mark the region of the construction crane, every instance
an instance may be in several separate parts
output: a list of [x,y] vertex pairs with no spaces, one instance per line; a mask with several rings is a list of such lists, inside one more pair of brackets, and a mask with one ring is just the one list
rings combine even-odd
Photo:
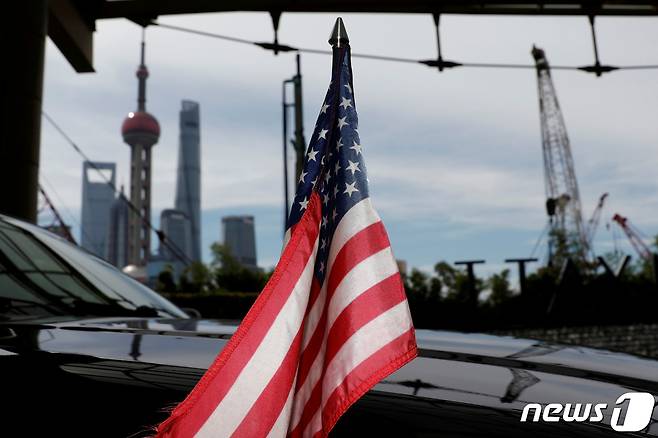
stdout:
[[77,245],[75,240],[70,231],[70,228],[66,225],[61,216],[59,212],[51,201],[49,197],[41,185],[39,185],[39,190],[44,199],[45,203],[47,207],[52,213],[54,217],[53,225],[45,228],[58,231],[58,234],[70,241],[72,243]]
[[593,247],[593,240],[600,221],[601,214],[606,200],[609,195],[608,193],[603,193],[600,197],[596,207],[594,211],[587,224],[586,231],[586,236],[588,247],[591,251]]
[[535,61],[538,83],[539,106],[540,112],[546,200],[546,206],[549,219],[550,232],[549,237],[549,264],[561,265],[569,259],[576,261],[586,261],[589,253],[589,244],[582,217],[580,196],[567,132],[551,76],[550,67],[543,50],[533,46],[532,55]]
[[641,259],[642,259],[649,263],[652,263],[654,258],[653,253],[647,244],[642,239],[640,231],[629,222],[628,218],[624,217],[619,214],[615,214],[612,219],[613,221],[617,223],[627,236],[631,244]]

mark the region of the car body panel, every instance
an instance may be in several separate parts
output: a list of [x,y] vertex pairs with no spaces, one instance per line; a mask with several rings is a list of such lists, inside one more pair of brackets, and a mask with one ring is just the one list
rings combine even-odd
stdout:
[[[156,425],[167,417],[167,412],[187,396],[236,329],[236,321],[192,320],[176,306],[149,289],[124,276],[119,270],[37,227],[0,215],[0,388],[3,394],[1,416],[4,436],[8,430],[19,436],[114,437],[151,436]],[[417,330],[419,357],[383,380],[350,408],[337,424],[332,436],[495,437],[613,436],[609,410],[602,422],[519,422],[526,403],[604,403],[613,407],[619,396],[630,391],[658,394],[658,361],[626,354],[505,337],[478,334]],[[658,416],[655,405],[651,424],[636,436],[658,435]]]
[[[347,436],[368,429],[392,436],[431,436],[558,436],[561,432],[574,436],[606,436],[613,433],[608,414],[602,423],[519,423],[520,414],[526,403],[607,403],[612,406],[621,394],[631,391],[658,393],[658,362],[647,358],[586,348],[548,344],[536,341],[488,335],[418,330],[419,357],[381,382],[351,409],[339,423],[333,436]],[[5,379],[29,379],[29,369],[41,374],[46,367],[56,374],[58,382],[68,381],[73,393],[80,388],[103,388],[106,400],[122,399],[115,404],[125,410],[126,403],[119,394],[133,394],[133,404],[132,413],[143,411],[142,415],[128,421],[124,419],[127,433],[148,434],[151,427],[167,416],[159,408],[175,405],[189,392],[236,329],[234,323],[208,320],[145,318],[99,318],[53,322],[0,324],[0,364],[22,362],[24,367],[12,367],[27,375],[13,376],[3,373]],[[658,413],[654,410],[653,422],[643,434],[658,435]],[[100,409],[100,417],[108,414]]]

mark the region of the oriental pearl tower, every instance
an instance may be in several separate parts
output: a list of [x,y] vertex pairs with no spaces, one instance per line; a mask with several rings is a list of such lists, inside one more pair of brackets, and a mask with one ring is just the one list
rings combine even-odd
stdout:
[[146,111],[146,81],[149,74],[145,62],[145,49],[144,36],[142,33],[141,54],[141,61],[136,73],[138,80],[138,91],[137,110],[129,113],[121,127],[124,142],[131,147],[130,201],[136,208],[130,212],[128,227],[128,264],[145,267],[148,262],[150,251],[150,230],[148,224],[151,213],[151,197],[152,147],[157,143],[160,133],[160,126],[155,117]]

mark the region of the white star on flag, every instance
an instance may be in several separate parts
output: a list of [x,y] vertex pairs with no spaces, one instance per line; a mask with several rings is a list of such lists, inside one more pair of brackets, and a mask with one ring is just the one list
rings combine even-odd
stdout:
[[359,162],[353,162],[350,160],[348,160],[349,165],[347,166],[346,171],[350,170],[352,173],[353,176],[356,171],[360,171],[359,166]]
[[358,192],[359,190],[355,187],[356,183],[356,181],[350,184],[346,184],[346,188],[344,192],[342,193],[347,194],[351,197],[353,193],[354,192]]
[[341,97],[342,101],[340,105],[341,106],[345,109],[352,106],[351,103],[351,99],[346,99],[348,98]]

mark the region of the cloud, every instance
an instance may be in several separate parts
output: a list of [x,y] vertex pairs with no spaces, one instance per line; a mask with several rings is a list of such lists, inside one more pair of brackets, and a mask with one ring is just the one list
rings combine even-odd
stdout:
[[[387,63],[354,58],[356,96],[374,202],[386,221],[397,252],[414,264],[431,266],[439,257],[503,257],[528,253],[545,223],[543,178],[535,70],[455,69],[441,73],[420,65]],[[181,99],[195,99],[201,103],[202,172],[202,204],[214,221],[205,222],[204,234],[218,236],[218,213],[256,210],[260,251],[268,261],[275,260],[279,250],[282,195],[281,166],[281,81],[294,73],[294,58],[289,55],[274,56],[258,48],[152,27],[147,30],[147,61],[150,71],[147,107],[160,121],[163,132],[154,152],[153,208],[169,208],[173,202],[178,141],[178,112]],[[611,192],[607,213],[620,210],[649,235],[658,231],[658,180],[654,177],[658,161],[656,111],[655,71],[616,72],[598,79],[584,73],[553,71],[553,77],[569,132],[586,218],[602,192]],[[95,39],[95,74],[75,74],[54,46],[48,42],[44,108],[93,159],[118,162],[120,183],[128,184],[129,150],[120,137],[121,121],[135,107],[140,28],[126,20],[99,21]],[[592,62],[591,38],[585,17],[442,16],[442,41],[445,58],[461,61],[531,63],[530,48],[534,42],[545,49],[551,64],[585,65]],[[431,16],[354,14],[344,16],[354,51],[426,59],[437,56]],[[610,64],[658,64],[653,43],[658,40],[656,18],[597,18],[601,60]],[[80,158],[45,121],[42,133],[41,170],[69,211],[79,211],[82,164]],[[268,14],[229,13],[163,17],[159,21],[260,41],[273,39]],[[326,39],[335,18],[332,14],[283,14],[279,38],[282,43],[327,50]],[[328,83],[330,57],[303,53],[304,119],[308,139]]]

